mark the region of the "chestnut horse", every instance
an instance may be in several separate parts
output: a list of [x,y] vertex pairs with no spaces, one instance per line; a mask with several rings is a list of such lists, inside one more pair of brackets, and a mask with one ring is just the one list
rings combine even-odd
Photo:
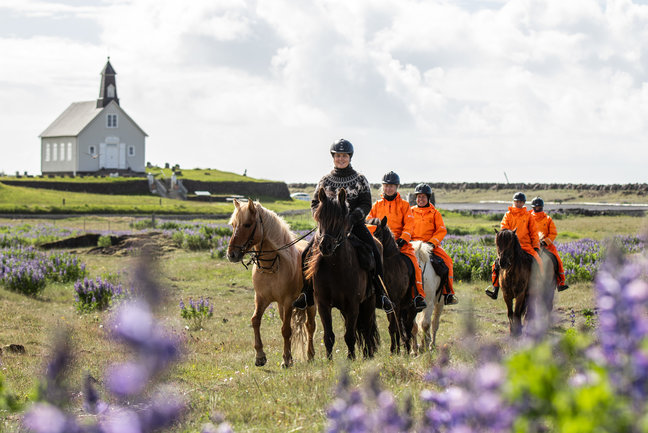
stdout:
[[388,314],[390,339],[391,343],[390,349],[391,353],[400,353],[401,338],[407,354],[410,354],[412,330],[416,313],[412,299],[412,290],[415,290],[413,277],[410,273],[410,259],[405,255],[401,253],[391,231],[387,225],[387,216],[381,220],[374,218],[366,222],[376,227],[374,235],[381,243],[383,247],[383,268],[388,295],[394,306],[394,314]]
[[342,187],[334,200],[327,197],[325,190],[321,187],[317,193],[320,202],[313,216],[318,227],[311,249],[306,274],[313,282],[315,300],[324,332],[324,342],[328,358],[332,360],[332,353],[335,340],[332,324],[332,307],[339,308],[345,322],[345,331],[344,338],[347,346],[349,359],[355,359],[355,346],[357,342],[365,357],[373,357],[379,341],[375,312],[375,296],[370,280],[369,272],[360,267],[356,251],[348,237],[352,227],[348,217],[349,210],[346,201],[346,192]]
[[500,269],[499,274],[499,282],[507,308],[511,336],[520,336],[522,329],[522,318],[528,323],[532,318],[543,329],[547,328],[553,306],[555,283],[555,267],[550,253],[544,250],[540,252],[542,263],[542,270],[532,255],[525,252],[521,247],[515,231],[504,229],[497,232],[495,241]]
[[413,349],[415,353],[419,351],[417,339],[418,329],[422,329],[421,350],[432,350],[436,345],[436,338],[440,322],[440,317],[444,308],[444,301],[442,281],[432,265],[430,260],[433,253],[432,247],[426,243],[421,241],[413,241],[411,243],[420,266],[422,270],[423,286],[426,297],[427,307],[417,315],[412,332],[413,336]]
[[232,262],[242,262],[244,255],[251,254],[254,264],[252,275],[255,297],[255,309],[251,320],[255,339],[255,366],[264,366],[267,360],[263,347],[260,331],[261,320],[265,310],[273,302],[277,302],[279,315],[282,321],[282,334],[284,342],[282,367],[289,367],[292,363],[291,339],[294,332],[299,338],[299,349],[304,352],[309,360],[314,357],[313,335],[315,331],[315,307],[310,307],[306,310],[294,309],[291,304],[299,296],[303,282],[301,254],[306,244],[305,240],[295,244],[295,238],[287,223],[274,212],[249,199],[245,205],[234,200],[235,209],[228,223],[234,228],[228,247],[227,258]]

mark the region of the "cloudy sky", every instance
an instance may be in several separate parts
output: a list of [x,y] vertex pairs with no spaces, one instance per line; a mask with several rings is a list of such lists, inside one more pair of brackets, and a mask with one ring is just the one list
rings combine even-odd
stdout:
[[395,170],[404,182],[433,181],[625,183],[648,182],[648,0],[461,0],[455,1],[409,0],[0,0],[0,171],[40,173],[39,134],[72,102],[97,99],[101,72],[108,56],[117,74],[117,88],[122,108],[148,133],[146,160],[159,165],[168,162],[186,168],[213,168],[286,182],[315,182],[332,167],[328,145],[341,136],[355,144],[354,167],[376,183],[386,171]]

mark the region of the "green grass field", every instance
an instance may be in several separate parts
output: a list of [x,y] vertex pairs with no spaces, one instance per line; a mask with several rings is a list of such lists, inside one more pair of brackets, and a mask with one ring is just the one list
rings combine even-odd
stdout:
[[[432,387],[422,379],[438,357],[437,351],[415,357],[390,355],[386,316],[379,310],[378,315],[382,344],[375,359],[348,362],[342,335],[342,317],[335,311],[334,318],[337,338],[333,361],[325,361],[319,317],[316,335],[316,357],[314,362],[297,361],[292,369],[281,369],[280,321],[274,304],[264,314],[262,329],[269,364],[255,368],[252,330],[250,324],[254,295],[249,271],[238,264],[211,258],[208,252],[191,252],[176,250],[161,256],[154,269],[167,296],[157,314],[167,328],[184,340],[185,350],[181,361],[162,379],[175,385],[189,403],[187,416],[171,431],[178,432],[198,432],[213,413],[218,412],[239,432],[321,431],[326,421],[326,408],[332,402],[338,377],[342,369],[348,369],[353,384],[361,384],[373,373],[377,371],[384,386],[403,402],[407,395],[414,396],[414,412],[420,414],[423,409],[417,397],[423,389]],[[80,389],[86,371],[99,380],[101,389],[104,368],[112,362],[128,359],[129,351],[106,338],[110,312],[79,314],[73,309],[74,295],[72,284],[48,285],[42,295],[34,299],[0,288],[0,346],[23,344],[28,352],[23,355],[6,352],[2,355],[2,372],[11,391],[24,398],[32,392],[44,366],[43,361],[50,351],[55,331],[66,328],[71,331],[76,354],[71,381],[72,389]],[[480,342],[494,342],[507,352],[514,350],[516,343],[508,338],[508,324],[503,300],[493,301],[482,294],[487,282],[467,283],[457,280],[455,287],[461,303],[445,308],[437,341],[449,349],[452,363],[472,363],[474,355],[463,344],[464,320],[469,313],[476,322],[476,339]],[[579,283],[556,296],[555,313],[558,321],[552,332],[561,333],[572,326],[570,315],[574,311],[577,328],[586,322],[585,314],[594,307],[592,283]],[[571,228],[575,236],[633,234],[639,225],[635,217],[613,217],[618,223],[598,217],[582,217],[572,222],[570,217],[557,222]],[[118,274],[125,284],[130,280],[135,255],[96,255],[77,250],[81,260],[87,264],[90,277]],[[180,315],[179,300],[207,296],[215,304],[214,315],[200,331],[189,331]],[[19,414],[0,413],[0,431],[19,432]],[[445,220],[448,225],[493,224],[476,217],[449,214]],[[129,217],[115,218],[99,217],[97,225],[110,224],[113,229],[127,225]],[[56,223],[79,228],[89,218],[74,218]],[[307,224],[306,216],[290,217],[292,223]],[[75,405],[80,408],[80,399],[76,394]]]

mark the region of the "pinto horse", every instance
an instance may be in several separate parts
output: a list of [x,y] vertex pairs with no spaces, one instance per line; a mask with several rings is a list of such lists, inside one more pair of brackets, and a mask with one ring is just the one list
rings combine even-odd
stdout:
[[505,229],[497,232],[495,240],[499,264],[499,282],[507,308],[511,335],[518,336],[522,330],[522,318],[528,323],[531,318],[545,327],[548,322],[553,305],[553,298],[555,286],[555,268],[549,252],[541,251],[542,269],[534,258],[522,249],[515,231]]
[[373,234],[381,243],[383,247],[383,267],[386,287],[388,295],[394,306],[394,314],[388,314],[390,339],[391,343],[390,349],[391,353],[400,353],[401,339],[407,353],[410,354],[412,331],[414,320],[417,314],[412,301],[413,277],[410,270],[410,259],[401,253],[391,231],[387,225],[387,216],[382,219],[374,218],[366,222],[376,227]]
[[365,358],[373,357],[379,343],[379,336],[376,323],[375,308],[375,295],[371,285],[369,272],[360,267],[356,251],[348,237],[351,230],[351,224],[348,217],[349,211],[346,202],[346,192],[343,188],[338,191],[337,198],[331,199],[327,196],[324,189],[320,188],[317,193],[320,202],[314,214],[314,218],[317,224],[317,231],[311,248],[306,275],[313,283],[315,301],[324,331],[324,342],[328,359],[332,359],[332,352],[335,340],[332,324],[332,307],[339,308],[345,322],[345,331],[344,338],[347,346],[349,359],[356,359],[355,348],[357,342]]
[[440,317],[444,308],[444,304],[443,288],[441,279],[430,262],[433,253],[432,247],[427,243],[420,241],[411,242],[420,267],[422,268],[423,286],[426,295],[427,307],[422,312],[417,315],[412,332],[413,336],[413,349],[415,353],[419,351],[417,339],[418,329],[422,329],[421,350],[430,350],[436,346],[436,338],[440,322]]
[[[232,262],[242,262],[244,255],[251,254],[254,265],[252,272],[252,278],[255,295],[255,309],[251,320],[255,339],[255,366],[264,366],[267,360],[263,347],[260,331],[261,320],[265,310],[273,302],[277,302],[279,315],[282,321],[282,334],[284,342],[282,367],[290,367],[293,361],[291,343],[298,349],[305,353],[309,361],[314,357],[313,335],[315,331],[315,307],[310,307],[305,311],[292,308],[292,301],[299,296],[303,282],[301,254],[306,244],[305,240],[295,244],[295,239],[286,222],[274,212],[249,199],[246,205],[234,200],[235,209],[228,223],[234,228],[228,247],[227,258]],[[293,334],[298,337],[297,341],[293,341]]]

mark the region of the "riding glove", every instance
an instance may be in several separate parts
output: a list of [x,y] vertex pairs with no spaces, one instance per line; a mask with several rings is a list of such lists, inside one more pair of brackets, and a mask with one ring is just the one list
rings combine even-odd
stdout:
[[396,244],[397,244],[399,248],[401,248],[408,242],[401,238],[400,238],[396,240]]
[[364,219],[364,215],[362,210],[359,208],[355,208],[349,215],[349,220],[352,225],[355,225],[360,222]]

